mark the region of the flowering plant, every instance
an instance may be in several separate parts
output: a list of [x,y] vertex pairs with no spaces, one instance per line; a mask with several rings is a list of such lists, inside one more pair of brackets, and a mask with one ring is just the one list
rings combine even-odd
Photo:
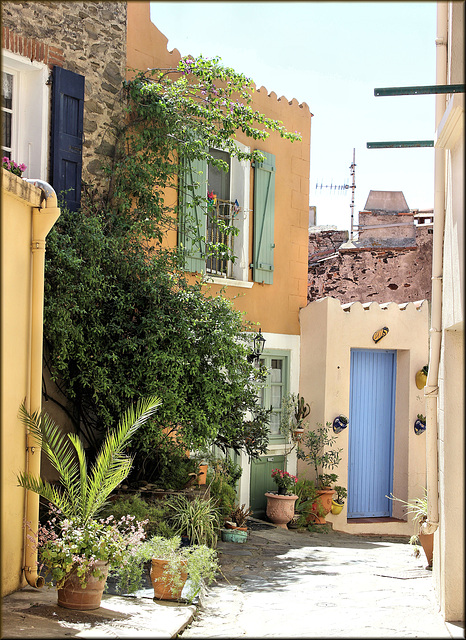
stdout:
[[297,477],[291,474],[286,471],[278,469],[273,469],[271,475],[274,481],[277,485],[279,489],[285,489],[286,493],[288,493],[293,490],[295,485],[297,481]]
[[15,162],[10,160],[7,156],[2,158],[2,167],[7,170],[20,177],[21,177],[23,172],[25,171],[27,167],[24,163],[19,165]]
[[140,547],[145,537],[144,526],[148,521],[138,522],[134,516],[124,516],[116,522],[112,515],[105,519],[90,519],[85,526],[74,518],[63,518],[63,514],[50,503],[48,516],[52,516],[45,525],[40,524],[36,535],[28,534],[29,541],[36,545],[39,552],[39,571],[45,566],[50,574],[51,582],[55,582],[58,589],[64,585],[66,577],[74,570],[84,589],[89,575],[102,579],[105,575],[96,564],[101,561],[113,568],[126,565],[131,554]]

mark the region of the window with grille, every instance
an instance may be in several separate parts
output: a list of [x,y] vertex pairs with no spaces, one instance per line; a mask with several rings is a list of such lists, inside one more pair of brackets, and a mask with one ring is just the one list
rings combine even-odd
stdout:
[[[212,165],[208,165],[208,180],[207,193],[208,197],[206,239],[206,272],[214,275],[232,277],[232,261],[227,257],[233,253],[233,236],[224,229],[233,225],[233,210],[234,204],[230,200],[230,155],[226,152],[210,148],[209,152],[214,158],[223,160],[228,166],[227,172]],[[217,247],[215,254],[211,250],[213,246]]]

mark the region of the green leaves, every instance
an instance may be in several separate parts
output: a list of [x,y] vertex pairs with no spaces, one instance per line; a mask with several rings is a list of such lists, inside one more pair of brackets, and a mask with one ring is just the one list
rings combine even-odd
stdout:
[[136,406],[128,409],[122,417],[116,429],[109,430],[94,464],[88,475],[85,453],[80,439],[74,434],[64,435],[56,424],[46,416],[40,416],[36,413],[30,415],[23,403],[20,408],[20,419],[38,441],[53,467],[58,473],[61,487],[57,488],[46,482],[25,473],[17,475],[18,485],[38,494],[56,506],[62,513],[64,517],[73,519],[82,526],[86,525],[100,510],[111,492],[129,473],[133,460],[123,453],[133,435],[157,410],[161,402],[156,396],[139,401]]

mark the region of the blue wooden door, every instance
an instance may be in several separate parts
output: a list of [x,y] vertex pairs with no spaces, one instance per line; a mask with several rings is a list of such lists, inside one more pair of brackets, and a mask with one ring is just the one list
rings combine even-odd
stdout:
[[395,407],[396,351],[361,349],[351,349],[350,389],[348,494],[348,518],[375,517],[391,516],[392,501],[385,497],[392,492],[393,474],[393,454]]

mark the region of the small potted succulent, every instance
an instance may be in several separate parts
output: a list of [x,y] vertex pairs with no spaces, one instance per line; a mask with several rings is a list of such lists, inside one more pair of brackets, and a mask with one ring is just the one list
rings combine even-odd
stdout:
[[247,531],[247,518],[253,513],[250,507],[246,508],[245,504],[241,505],[235,505],[230,514],[228,518],[225,522],[225,528]]
[[339,514],[342,510],[344,505],[344,501],[347,496],[347,492],[346,488],[336,485],[338,486],[334,486],[334,489],[337,494],[336,498],[332,500],[332,508],[331,512],[335,515]]

